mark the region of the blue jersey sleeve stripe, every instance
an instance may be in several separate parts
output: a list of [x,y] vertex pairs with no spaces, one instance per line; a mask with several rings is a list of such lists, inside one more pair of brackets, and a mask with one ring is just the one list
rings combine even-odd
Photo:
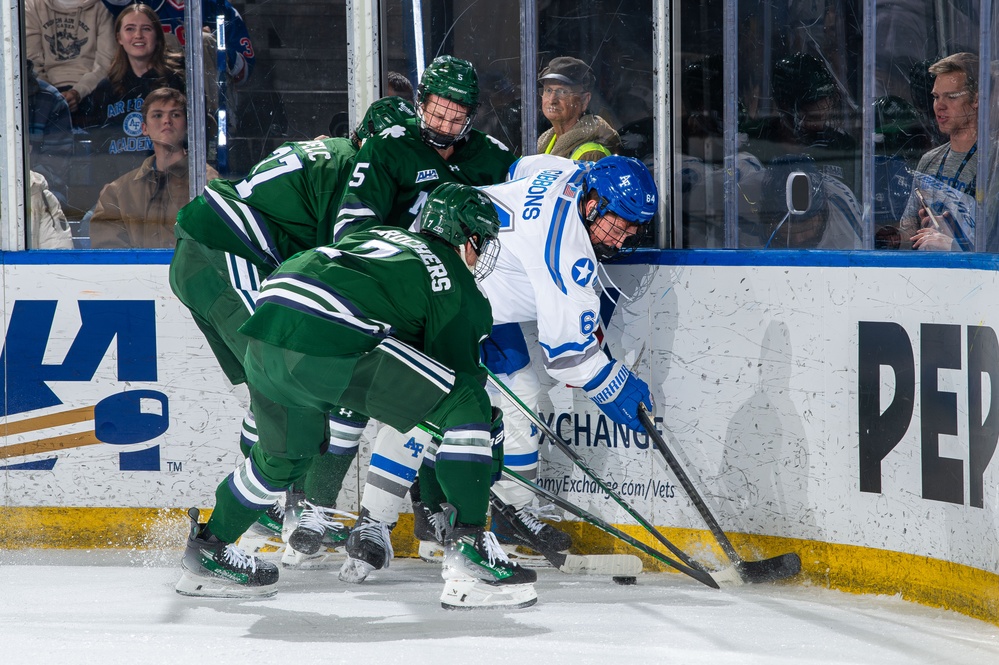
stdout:
[[563,294],[568,293],[559,269],[561,254],[561,243],[568,215],[574,202],[560,198],[556,204],[552,217],[552,221],[546,241],[545,256],[548,269],[553,281]]
[[554,347],[543,343],[539,343],[546,352],[546,356],[553,359],[561,355],[568,353],[579,353],[591,347],[595,342],[595,338],[591,335],[582,343],[571,342]]

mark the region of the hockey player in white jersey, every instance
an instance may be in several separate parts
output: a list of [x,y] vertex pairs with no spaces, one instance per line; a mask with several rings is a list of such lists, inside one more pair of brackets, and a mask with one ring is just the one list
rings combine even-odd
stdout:
[[[485,364],[534,409],[540,397],[540,381],[530,365],[529,353],[519,322],[536,321],[546,369],[555,380],[582,388],[612,422],[640,431],[637,410],[639,402],[654,407],[648,385],[602,349],[598,335],[599,298],[595,290],[597,262],[611,259],[622,247],[635,243],[638,230],[651,221],[658,208],[657,190],[649,170],[637,159],[612,156],[595,163],[583,163],[544,154],[519,159],[511,169],[509,182],[481,188],[495,203],[501,222],[501,249],[495,273],[481,283],[493,307],[494,327],[483,353]],[[421,466],[433,468],[433,446],[428,436],[415,430],[402,437],[385,427],[376,441],[361,504],[372,517],[394,525],[401,502]],[[503,503],[494,502],[493,529],[499,540],[557,552],[570,548],[571,537],[539,520],[531,506],[533,495],[508,481],[500,481],[492,488]],[[503,464],[528,478],[536,478],[539,439],[524,416],[496,394],[494,403],[504,409],[507,434]],[[417,538],[429,541],[434,537],[431,525],[439,522],[439,490],[431,475],[419,470],[421,497],[413,496]],[[388,564],[383,553],[373,551],[369,566],[343,565],[342,581],[361,582],[370,571]]]
[[[597,262],[611,260],[623,246],[636,242],[639,229],[650,222],[658,208],[657,190],[649,170],[637,159],[613,156],[588,165],[541,155],[522,159],[513,166],[509,183],[484,188],[499,211],[502,240],[506,241],[497,263],[496,275],[481,284],[493,308],[493,332],[483,347],[484,364],[536,412],[541,384],[531,365],[528,350],[519,323],[535,320],[546,373],[560,383],[582,388],[612,422],[641,432],[637,404],[653,405],[648,385],[602,348],[598,334],[600,303],[596,290]],[[560,551],[572,546],[568,535],[540,521],[530,491],[511,481],[500,481],[494,486],[493,531],[501,543]],[[537,476],[539,436],[525,416],[501,395],[493,395],[494,404],[503,408],[506,425],[504,465],[532,481]]]

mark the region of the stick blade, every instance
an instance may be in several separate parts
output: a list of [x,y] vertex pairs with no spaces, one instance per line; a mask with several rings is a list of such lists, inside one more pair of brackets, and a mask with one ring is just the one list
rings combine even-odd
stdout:
[[643,566],[641,559],[637,556],[620,554],[602,555],[576,555],[568,554],[563,564],[557,568],[562,572],[570,574],[619,576],[632,577],[636,576],[642,572]]
[[771,583],[788,579],[798,574],[801,569],[801,563],[799,555],[795,553],[789,553],[766,559],[753,561],[741,561],[736,565],[743,579],[748,583]]

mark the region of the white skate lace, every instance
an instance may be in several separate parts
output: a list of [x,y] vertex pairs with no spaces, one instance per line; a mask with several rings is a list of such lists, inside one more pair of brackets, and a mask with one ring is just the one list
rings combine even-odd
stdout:
[[547,525],[539,521],[542,518],[554,521],[561,521],[562,517],[558,512],[556,507],[551,505],[547,505],[542,507],[530,506],[524,506],[516,512],[521,521],[536,535]]
[[360,539],[378,544],[386,553],[386,561],[391,561],[394,556],[394,551],[391,544],[389,527],[387,523],[367,518],[365,518],[357,529]]
[[285,506],[280,502],[275,502],[267,511],[268,515],[278,523],[282,522],[286,513]]
[[428,520],[431,526],[434,530],[435,535],[438,542],[443,542],[444,538],[444,530],[446,524],[444,514],[443,512],[437,512],[429,515]]
[[240,548],[233,544],[229,544],[224,548],[223,555],[224,561],[235,568],[242,569],[248,569],[252,572],[256,572],[257,566],[257,559],[247,554]]
[[357,519],[356,515],[342,511],[317,505],[307,501],[303,501],[304,508],[299,520],[299,527],[322,534],[328,529],[344,528],[343,522],[333,518]]
[[495,536],[491,531],[486,531],[482,533],[481,544],[488,559],[490,565],[495,566],[497,562],[508,564],[512,563],[500,545]]

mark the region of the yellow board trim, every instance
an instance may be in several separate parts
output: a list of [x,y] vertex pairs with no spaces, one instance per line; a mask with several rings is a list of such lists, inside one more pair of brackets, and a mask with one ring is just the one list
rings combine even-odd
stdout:
[[[952,610],[999,626],[999,575],[982,570],[938,559],[865,547],[750,534],[728,533],[734,546],[746,560],[760,559],[796,551],[802,559],[802,573],[793,582],[861,594],[899,595],[907,601]],[[88,549],[93,548],[178,549],[178,560],[189,523],[184,509],[112,508],[0,507],[0,549],[44,548]],[[708,531],[662,527],[662,534],[710,568],[719,569],[728,566],[728,561]],[[560,527],[571,533],[578,549],[590,553],[637,553],[633,548],[584,522],[561,522]],[[391,536],[397,556],[416,556],[417,544],[412,535],[412,516],[404,513]],[[657,549],[663,549],[651,535],[638,526],[618,525],[625,533]],[[640,552],[646,571],[666,571],[671,569]]]

